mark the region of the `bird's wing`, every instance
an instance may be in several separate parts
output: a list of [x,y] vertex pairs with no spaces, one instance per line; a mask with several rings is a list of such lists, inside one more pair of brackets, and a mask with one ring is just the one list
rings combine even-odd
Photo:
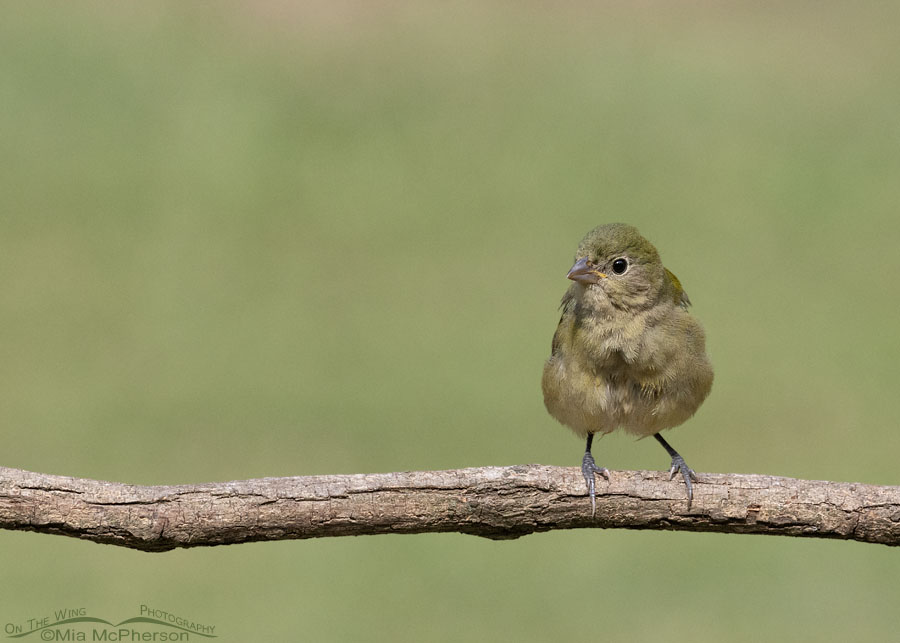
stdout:
[[676,303],[686,309],[692,304],[688,296],[676,275],[667,269],[665,269],[666,274],[672,284],[675,296],[674,297]]

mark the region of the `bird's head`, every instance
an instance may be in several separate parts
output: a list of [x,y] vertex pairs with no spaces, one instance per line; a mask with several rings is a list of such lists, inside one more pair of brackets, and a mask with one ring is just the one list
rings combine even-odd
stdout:
[[614,223],[600,226],[590,231],[579,244],[575,257],[575,263],[566,276],[578,284],[573,288],[582,289],[580,293],[594,308],[638,311],[651,307],[662,298],[671,296],[674,302],[683,305],[688,303],[687,297],[674,275],[664,268],[656,248],[631,225]]

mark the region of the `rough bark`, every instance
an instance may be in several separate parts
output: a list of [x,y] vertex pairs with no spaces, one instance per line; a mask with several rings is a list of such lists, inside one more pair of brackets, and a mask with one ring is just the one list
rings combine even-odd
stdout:
[[436,471],[273,478],[176,486],[139,486],[0,468],[0,528],[64,535],[147,551],[259,541],[370,534],[456,532],[496,539],[511,539],[535,532],[586,527],[748,533],[844,539],[891,545],[900,545],[900,487],[794,479],[760,475],[704,474],[695,486],[693,506],[688,510],[683,484],[660,472],[612,471],[610,483],[598,478],[597,514],[592,518],[580,469],[532,465]]

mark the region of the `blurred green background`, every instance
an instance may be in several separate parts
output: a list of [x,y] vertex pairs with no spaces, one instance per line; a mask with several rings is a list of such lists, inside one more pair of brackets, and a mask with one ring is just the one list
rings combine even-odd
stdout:
[[[428,3],[396,2],[99,3],[7,3],[0,27],[0,398],[4,466],[140,484],[181,483],[289,475],[387,471],[530,463],[579,465],[583,444],[544,412],[539,384],[574,248],[587,229],[611,220],[637,224],[684,283],[706,330],[717,377],[712,395],[694,419],[667,435],[697,471],[758,473],[898,485],[900,242],[900,6],[889,3]],[[221,640],[409,641],[594,639],[691,641],[826,640],[885,641],[897,637],[900,555],[887,547],[842,542],[705,534],[579,530],[493,543],[462,535],[388,536],[258,544],[149,554],[45,535],[0,532],[0,619],[4,624],[74,606],[111,620],[133,616],[141,603],[216,625]],[[669,461],[657,444],[612,434],[594,447],[599,462],[613,469],[664,469]]]

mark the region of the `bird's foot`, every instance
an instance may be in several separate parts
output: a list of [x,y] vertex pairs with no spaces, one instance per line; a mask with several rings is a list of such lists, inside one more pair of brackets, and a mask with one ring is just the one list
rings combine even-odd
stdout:
[[584,454],[582,465],[582,471],[591,501],[592,513],[592,519],[596,511],[595,486],[595,474],[599,474],[609,481],[609,472],[606,468],[597,466],[591,453],[589,451]]
[[690,509],[693,497],[692,490],[692,481],[700,482],[695,472],[688,467],[682,456],[677,454],[672,457],[670,472],[670,480],[674,479],[677,474],[680,473],[685,482],[688,500],[688,510]]

